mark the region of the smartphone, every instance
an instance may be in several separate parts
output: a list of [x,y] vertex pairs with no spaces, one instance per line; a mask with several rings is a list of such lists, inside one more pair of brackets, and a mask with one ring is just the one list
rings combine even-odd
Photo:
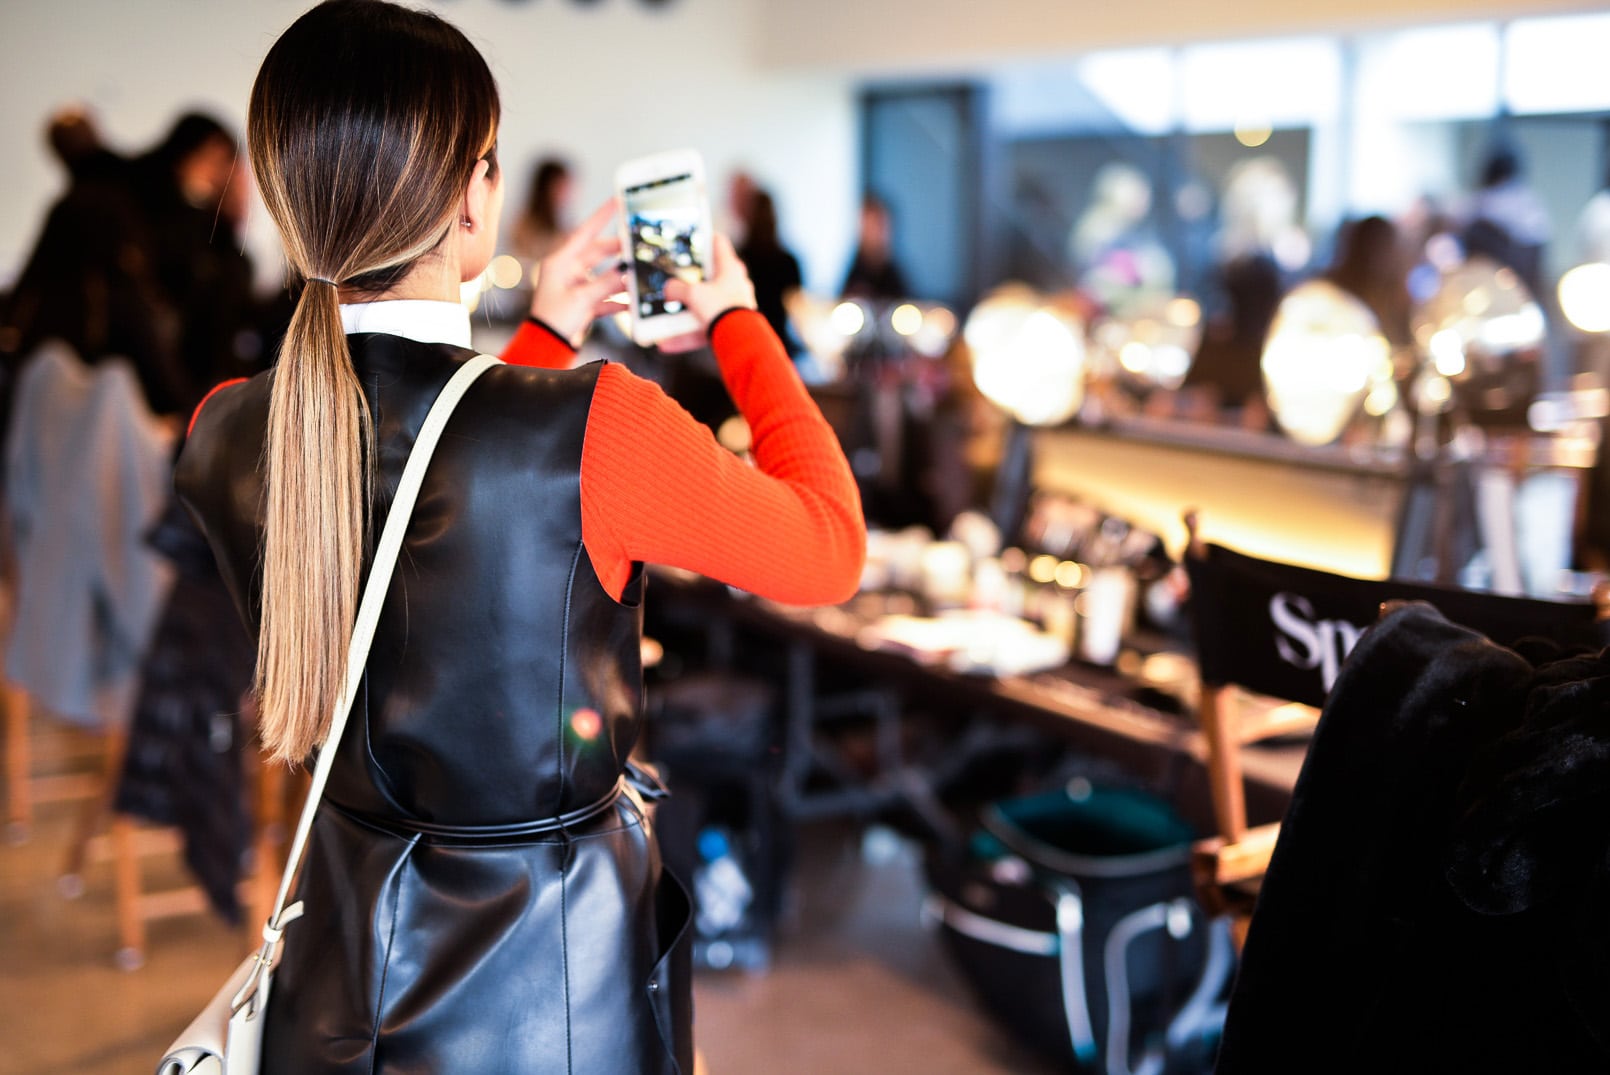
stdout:
[[628,280],[632,338],[644,345],[698,329],[697,319],[679,303],[664,296],[665,284],[675,276],[693,281],[704,279],[712,247],[712,226],[702,161],[696,150],[677,150],[625,162],[616,170],[616,187],[622,203],[621,219],[623,252],[629,263]]

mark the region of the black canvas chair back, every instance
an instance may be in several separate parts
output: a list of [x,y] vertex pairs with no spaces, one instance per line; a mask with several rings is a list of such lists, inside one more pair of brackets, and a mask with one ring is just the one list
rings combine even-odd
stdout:
[[[1199,896],[1211,911],[1228,915],[1238,939],[1244,936],[1258,885],[1278,837],[1279,824],[1248,825],[1240,752],[1244,745],[1282,733],[1311,730],[1345,658],[1388,602],[1426,601],[1447,618],[1508,647],[1528,637],[1549,639],[1563,646],[1597,648],[1604,645],[1596,604],[1588,602],[1555,602],[1471,592],[1414,582],[1358,579],[1253,557],[1195,539],[1194,518],[1187,517],[1194,539],[1184,561],[1191,584],[1191,608],[1201,683],[1198,713],[1219,835],[1198,842],[1192,864]],[[1236,695],[1237,687],[1299,706],[1249,707]]]
[[1375,622],[1383,604],[1393,601],[1426,601],[1451,621],[1479,632],[1498,644],[1511,646],[1526,637],[1543,637],[1566,646],[1604,646],[1596,605],[1587,601],[1561,602],[1495,595],[1407,581],[1359,579],[1252,557],[1212,544],[1198,544],[1185,559],[1192,592],[1191,605],[1199,669],[1203,684],[1234,684],[1259,693],[1316,707],[1323,703],[1341,663],[1365,629]]

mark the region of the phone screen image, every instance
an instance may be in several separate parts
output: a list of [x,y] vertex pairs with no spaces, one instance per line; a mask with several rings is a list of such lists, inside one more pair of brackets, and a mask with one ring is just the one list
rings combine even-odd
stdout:
[[669,278],[678,277],[694,281],[704,277],[699,232],[703,222],[702,193],[698,179],[693,174],[681,174],[626,188],[625,205],[637,297],[637,317],[644,318],[682,311],[682,303],[665,299],[664,288]]

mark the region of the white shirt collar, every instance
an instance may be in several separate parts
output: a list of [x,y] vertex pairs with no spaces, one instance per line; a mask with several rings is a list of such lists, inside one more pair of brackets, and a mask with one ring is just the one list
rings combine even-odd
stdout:
[[467,348],[471,346],[471,326],[468,308],[459,302],[428,300],[384,300],[375,302],[341,305],[340,309],[344,330],[347,334],[362,333],[379,333],[393,335],[427,343],[443,343]]

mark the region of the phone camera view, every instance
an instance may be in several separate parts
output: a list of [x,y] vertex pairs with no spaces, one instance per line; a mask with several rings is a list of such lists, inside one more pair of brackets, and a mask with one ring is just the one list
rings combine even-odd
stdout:
[[695,240],[702,217],[697,180],[690,173],[628,188],[625,192],[638,304],[637,314],[641,318],[682,311],[682,303],[665,299],[664,287],[672,276],[694,281],[702,278],[702,266]]

